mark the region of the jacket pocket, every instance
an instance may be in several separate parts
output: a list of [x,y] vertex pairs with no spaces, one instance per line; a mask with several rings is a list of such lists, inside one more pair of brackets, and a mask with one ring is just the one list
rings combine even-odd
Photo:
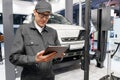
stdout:
[[39,44],[33,41],[28,41],[30,42],[25,42],[26,54],[29,55],[36,55],[38,51],[39,53],[40,49],[38,48],[40,48]]
[[33,41],[28,41],[30,42],[25,42],[25,45],[28,46],[39,46],[39,44]]

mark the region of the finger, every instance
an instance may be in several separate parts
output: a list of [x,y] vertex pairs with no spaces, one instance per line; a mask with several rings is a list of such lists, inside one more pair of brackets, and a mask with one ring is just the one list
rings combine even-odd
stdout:
[[51,52],[53,53],[49,53],[48,55],[45,56],[49,57],[56,54],[56,52]]
[[63,58],[65,55],[65,53],[62,53],[60,57],[61,58]]
[[48,59],[52,59],[56,56],[56,52],[52,52],[54,53],[51,53],[48,55],[47,56]]
[[58,55],[55,57],[62,58],[65,56],[65,53],[62,53]]
[[39,52],[38,51],[37,56],[40,56],[44,54],[45,50],[43,50]]
[[43,60],[48,61],[49,61],[53,59],[56,55],[56,52],[53,52],[51,53],[45,56],[47,57]]
[[65,53],[62,53],[62,56],[65,56]]

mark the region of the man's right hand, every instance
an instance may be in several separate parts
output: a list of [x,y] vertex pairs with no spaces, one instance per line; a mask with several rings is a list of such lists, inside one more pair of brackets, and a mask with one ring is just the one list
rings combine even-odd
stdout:
[[53,52],[47,55],[44,55],[45,51],[44,50],[39,52],[38,52],[36,56],[35,55],[35,60],[37,63],[42,62],[46,62],[50,61],[56,56],[56,52]]

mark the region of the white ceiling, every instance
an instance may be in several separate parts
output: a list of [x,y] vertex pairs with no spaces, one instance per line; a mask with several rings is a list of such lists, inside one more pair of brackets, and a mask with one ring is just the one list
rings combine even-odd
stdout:
[[[35,5],[33,2],[29,2],[32,0],[28,1],[18,0],[13,0],[13,13],[27,14],[28,14],[32,13]],[[54,12],[58,11],[62,9],[65,9],[65,0],[58,0],[58,2],[51,2],[52,6],[52,8],[53,12]],[[2,12],[2,0],[0,0],[0,12]],[[73,3],[79,2],[80,0],[73,0]],[[85,1],[86,0],[81,0],[81,1]],[[62,7],[61,5],[62,3]]]

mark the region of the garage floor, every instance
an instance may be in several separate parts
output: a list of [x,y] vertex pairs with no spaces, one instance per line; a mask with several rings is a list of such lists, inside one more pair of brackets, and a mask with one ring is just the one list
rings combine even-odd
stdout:
[[[82,69],[81,71],[80,64],[75,64],[75,65],[68,67],[63,68],[56,70],[55,69],[56,77],[55,75],[55,80],[84,80],[84,72]],[[98,80],[106,75],[107,75],[107,70],[106,66],[103,68],[97,68],[95,64],[95,63],[94,59],[92,62],[91,60],[89,75],[89,80]],[[113,70],[110,72],[114,72],[114,74],[112,74],[118,77],[120,77],[120,68],[119,70],[120,66],[120,61],[116,61],[115,58],[113,61],[112,59],[112,64],[115,63],[112,67]],[[5,80],[4,75],[5,77],[5,71],[4,73],[5,69],[4,71],[4,65],[2,64],[0,64],[0,70],[1,80]],[[16,80],[20,80],[20,78],[16,78]],[[117,66],[118,67],[114,67],[116,64]]]
[[[76,64],[76,65],[69,67],[63,68],[56,71],[57,74],[56,75],[55,80],[84,80],[84,71],[80,69],[80,64]],[[98,80],[105,76],[106,74],[107,76],[107,68],[106,67],[102,68],[99,68],[95,66],[95,61],[92,61],[90,65],[89,78],[89,80]],[[115,73],[114,74],[112,74],[118,77],[120,77],[120,71],[118,68],[116,72],[115,70],[113,71],[114,70],[110,71]],[[118,63],[119,69],[120,67],[120,60]]]
[[[78,64],[76,64],[72,66],[67,67],[56,70],[55,69],[56,77],[55,75],[55,80],[84,80],[84,72],[85,71],[81,70],[79,62]],[[104,68],[100,68],[96,67],[96,62],[95,60],[91,60],[90,67],[89,76],[89,80],[99,80],[106,75],[107,75],[107,59],[106,57]],[[119,70],[120,66],[120,56],[116,56],[112,59],[111,60],[111,72],[115,74],[112,74],[118,77],[120,77],[120,68]],[[1,80],[5,80],[5,65],[3,61],[3,65],[1,62],[0,65],[0,72]],[[16,78],[16,80],[20,80],[20,78]],[[120,51],[120,49],[118,53],[119,55]]]

